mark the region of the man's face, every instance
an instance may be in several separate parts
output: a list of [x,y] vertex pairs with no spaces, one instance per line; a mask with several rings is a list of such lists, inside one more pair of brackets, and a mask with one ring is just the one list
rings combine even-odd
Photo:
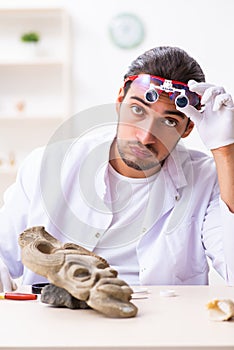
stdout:
[[144,97],[145,89],[137,85],[132,84],[129,89],[125,97],[123,99],[123,90],[121,90],[117,101],[117,110],[119,118],[117,137],[114,146],[116,152],[111,152],[111,164],[123,175],[133,177],[146,177],[155,173],[160,169],[162,162],[166,159],[181,137],[186,137],[191,131],[194,123],[190,122],[187,128],[188,118],[176,109],[174,101],[171,101],[168,94],[164,92],[160,94],[158,101],[152,104],[145,101]]

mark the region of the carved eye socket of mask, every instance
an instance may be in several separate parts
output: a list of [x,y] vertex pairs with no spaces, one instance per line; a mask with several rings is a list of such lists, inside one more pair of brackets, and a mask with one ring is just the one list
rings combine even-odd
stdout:
[[[77,264],[72,264],[68,270],[67,272],[70,276],[72,278],[81,282],[83,282],[91,278],[91,273],[90,269],[86,268],[83,266],[78,266],[77,268]],[[105,264],[101,263],[103,262],[98,262],[96,267],[98,268],[96,269],[101,269],[101,270],[106,268]]]
[[45,254],[51,254],[54,249],[54,246],[46,241],[44,242],[40,242],[37,246],[36,248],[42,253]]
[[80,268],[82,267],[78,268],[75,268],[75,271],[73,273],[73,277],[76,279],[82,280],[83,281],[88,279],[89,277],[90,279],[90,274],[88,270],[84,268]]
[[89,296],[90,290],[100,279],[105,278],[112,278],[117,276],[117,272],[109,267],[105,267],[107,266],[94,256],[70,254],[67,254],[64,262],[58,272],[53,274],[49,276],[51,282],[58,286],[62,286],[64,288],[69,291],[73,290],[72,295],[81,300],[86,300]]
[[77,264],[73,264],[69,267],[71,268],[68,268],[67,273],[68,278],[70,278],[78,281],[82,283],[90,279],[91,277],[90,271],[86,268],[78,265]]

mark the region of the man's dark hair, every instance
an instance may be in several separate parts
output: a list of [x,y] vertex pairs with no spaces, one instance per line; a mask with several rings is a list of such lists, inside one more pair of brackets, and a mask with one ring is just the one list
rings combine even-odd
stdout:
[[[156,47],[147,51],[134,60],[129,67],[127,72],[124,77],[125,80],[129,76],[136,75],[144,73],[159,76],[171,80],[177,80],[186,83],[191,79],[195,80],[198,82],[205,82],[205,76],[200,66],[195,59],[190,56],[183,50],[177,47],[161,46],[160,47]],[[132,82],[126,84],[125,95],[128,89]]]

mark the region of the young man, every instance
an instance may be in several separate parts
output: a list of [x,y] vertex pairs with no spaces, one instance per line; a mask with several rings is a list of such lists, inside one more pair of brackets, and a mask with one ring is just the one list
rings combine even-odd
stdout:
[[[156,47],[137,58],[130,66],[117,99],[116,108],[118,116],[117,128],[100,126],[76,140],[52,144],[43,149],[36,150],[27,158],[21,167],[16,182],[6,193],[5,204],[0,213],[0,234],[1,260],[0,267],[2,288],[10,289],[15,287],[12,278],[24,275],[24,284],[43,281],[41,277],[23,268],[17,236],[28,227],[41,226],[62,242],[71,241],[81,245],[105,258],[119,272],[119,276],[131,285],[144,284],[208,284],[208,271],[207,256],[211,259],[214,267],[229,284],[234,284],[234,261],[232,254],[234,243],[233,225],[234,217],[234,108],[231,96],[221,88],[205,83],[205,77],[198,63],[181,49],[174,47]],[[200,152],[187,150],[179,140],[189,135],[195,124],[206,147],[212,151],[213,158]],[[102,112],[97,108],[96,113]]]

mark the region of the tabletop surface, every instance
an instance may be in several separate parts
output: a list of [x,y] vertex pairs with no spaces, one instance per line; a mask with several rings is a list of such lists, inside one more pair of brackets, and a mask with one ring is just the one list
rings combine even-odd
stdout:
[[0,349],[10,348],[15,349],[23,348],[32,349],[53,349],[58,348],[91,350],[92,349],[152,349],[209,349],[234,349],[234,320],[221,322],[210,321],[206,306],[207,302],[215,298],[228,298],[234,300],[234,287],[220,286],[170,286],[169,288],[174,290],[176,295],[172,297],[161,296],[159,292],[168,288],[168,286],[147,286],[148,293],[142,294],[134,294],[143,297],[131,300],[138,308],[137,317],[125,319],[114,319],[106,317],[92,309],[86,310],[73,310],[65,308],[55,308],[41,302],[40,297],[34,301],[0,300]]

